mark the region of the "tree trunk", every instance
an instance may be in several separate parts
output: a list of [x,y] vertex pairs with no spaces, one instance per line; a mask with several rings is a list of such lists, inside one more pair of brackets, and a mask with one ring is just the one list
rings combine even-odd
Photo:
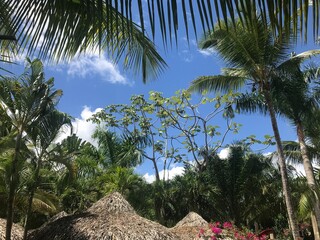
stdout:
[[304,129],[302,124],[301,121],[296,124],[297,130],[298,139],[303,162],[303,164],[304,168],[308,185],[310,189],[314,192],[315,197],[315,201],[313,207],[313,213],[314,219],[312,222],[315,240],[319,240],[320,238],[319,232],[320,216],[319,200],[316,191],[317,186],[314,174],[313,167],[309,158],[307,148],[305,141]]
[[29,218],[31,214],[32,210],[32,205],[34,194],[34,193],[33,189],[32,189],[29,196],[28,201],[28,205],[27,212],[24,224],[24,227],[23,240],[26,240],[27,238],[28,228]]
[[155,177],[157,182],[161,181],[160,180],[160,177],[158,167],[155,159],[152,160],[154,166],[155,172]]
[[285,200],[290,226],[294,240],[296,240],[300,239],[299,233],[299,229],[297,224],[295,215],[292,203],[291,194],[290,188],[288,184],[288,178],[286,164],[282,145],[279,131],[277,123],[276,116],[272,100],[268,89],[263,88],[263,92],[266,102],[270,116],[271,123],[275,138],[277,149],[278,157],[278,161],[280,169],[281,176],[282,182],[282,188]]
[[38,159],[38,163],[35,170],[34,175],[34,181],[31,187],[30,193],[28,201],[28,205],[27,212],[24,225],[24,229],[23,240],[25,240],[27,239],[28,227],[29,219],[32,212],[32,204],[35,192],[38,186],[39,182],[39,175],[42,163],[41,158],[42,158],[42,154],[41,154]]
[[19,129],[19,133],[18,133],[15,146],[15,150],[11,166],[10,178],[9,189],[9,193],[7,203],[7,212],[6,233],[6,240],[11,240],[11,233],[13,222],[13,212],[14,214],[13,208],[15,195],[16,187],[18,179],[18,174],[17,170],[18,162],[18,156],[20,149],[21,141],[22,137],[23,129]]

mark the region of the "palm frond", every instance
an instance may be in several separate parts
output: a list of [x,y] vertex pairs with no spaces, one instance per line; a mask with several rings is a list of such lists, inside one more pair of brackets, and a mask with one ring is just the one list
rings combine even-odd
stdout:
[[[283,144],[284,152],[286,156],[289,161],[295,164],[302,163],[302,157],[301,155],[299,143],[294,141],[283,141]],[[320,154],[318,150],[318,149],[311,145],[307,145],[307,150],[310,160],[314,161],[318,161],[319,158],[320,160]]]
[[[60,32],[62,28],[66,28],[65,34],[77,37],[77,32],[84,36],[86,32],[94,32],[95,41],[102,44],[105,30],[115,36],[125,30],[131,33],[133,20],[137,17],[131,13],[136,9],[138,13],[137,23],[139,21],[142,34],[149,30],[155,39],[157,33],[162,37],[164,44],[173,38],[177,38],[177,33],[181,23],[188,38],[190,30],[197,35],[200,25],[203,32],[214,30],[214,18],[219,22],[227,22],[230,15],[232,24],[236,25],[235,18],[239,17],[243,26],[254,29],[258,13],[266,27],[269,22],[274,33],[288,33],[292,32],[296,35],[300,34],[306,37],[308,29],[308,18],[309,10],[308,1],[300,1],[296,0],[277,4],[273,2],[262,0],[253,2],[243,1],[214,1],[214,5],[209,1],[199,1],[195,2],[184,0],[179,3],[175,1],[158,1],[148,0],[147,3],[138,0],[136,4],[124,0],[108,1],[99,0],[95,1],[44,1],[40,6],[31,1],[8,0],[1,3],[6,7],[1,7],[1,16],[8,16],[4,10],[10,9],[13,26],[6,29],[18,30],[24,27],[27,35],[31,36],[30,40],[26,40],[26,35],[19,36],[23,43],[29,41],[31,46],[35,46],[39,43],[41,34],[45,29],[44,25],[49,21],[47,37],[53,41],[51,36],[62,36],[60,41],[61,51],[70,51],[64,43],[67,38]],[[318,37],[319,25],[319,16],[318,12],[319,0],[314,0],[312,5],[313,19],[313,29],[314,37]],[[74,42],[72,49],[78,44],[86,45],[91,38],[87,37]],[[150,30],[145,27],[145,21],[150,21]],[[45,47],[50,49],[50,40]],[[2,22],[8,22],[8,18],[4,18]],[[118,25],[118,29],[114,27],[114,21]],[[24,26],[28,21],[30,26]],[[31,26],[37,26],[32,30]]]
[[59,206],[59,202],[58,198],[54,195],[45,191],[38,189],[35,193],[35,195],[32,203],[33,207],[32,208],[34,212],[38,212],[46,214],[53,214],[58,212]]
[[216,75],[218,76],[204,76],[200,77],[193,81],[192,82],[190,87],[189,88],[190,91],[197,92],[213,91],[214,92],[227,92],[231,90],[236,90],[234,91],[241,89],[245,83],[246,79],[242,77],[234,76]]
[[[128,15],[124,11],[120,11],[117,4],[111,2],[101,1],[45,1],[40,4],[33,1],[22,1],[10,0],[8,4],[10,10],[12,27],[16,33],[17,39],[21,47],[19,52],[27,51],[27,55],[35,55],[44,60],[54,61],[69,60],[79,55],[98,50],[100,54],[105,50],[110,57],[116,61],[123,60],[124,67],[131,68],[136,72],[142,73],[142,78],[144,82],[153,77],[157,77],[166,66],[166,63],[156,50],[155,46],[145,33],[144,25],[139,26],[132,21],[132,15]],[[127,11],[131,7],[131,3],[129,7],[126,2]],[[121,4],[124,8],[124,3],[122,0]]]
[[256,92],[251,92],[253,93],[247,93],[241,94],[235,98],[235,109],[241,113],[250,113],[248,114],[255,113],[260,113],[264,115],[268,114],[268,109],[262,95]]

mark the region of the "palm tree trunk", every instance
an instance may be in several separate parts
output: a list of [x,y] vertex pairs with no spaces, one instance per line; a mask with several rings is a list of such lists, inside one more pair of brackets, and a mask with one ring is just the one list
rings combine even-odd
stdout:
[[153,159],[152,162],[154,166],[155,172],[155,178],[157,182],[160,182],[160,176],[157,164],[155,159]]
[[13,209],[15,193],[17,185],[18,177],[17,167],[18,165],[18,154],[19,154],[22,137],[23,130],[21,127],[17,136],[14,155],[12,162],[10,177],[9,189],[9,193],[7,203],[7,212],[6,233],[6,240],[11,240],[11,233],[13,222],[13,213],[14,213]]
[[25,240],[27,239],[28,227],[29,219],[32,212],[32,204],[35,192],[38,186],[39,182],[39,176],[42,160],[41,162],[42,155],[43,154],[41,154],[38,159],[38,163],[35,170],[34,175],[34,181],[31,187],[30,194],[28,200],[28,207],[26,216],[24,225],[24,229],[23,240]]
[[27,212],[24,224],[24,227],[23,240],[26,240],[27,238],[28,228],[29,218],[31,214],[32,210],[32,204],[35,190],[34,192],[33,188],[33,186],[29,196],[28,201],[28,205]]
[[296,126],[297,128],[297,132],[303,163],[304,168],[308,185],[310,189],[314,192],[315,198],[315,200],[313,208],[313,213],[314,219],[312,223],[314,234],[315,239],[318,240],[320,239],[319,231],[320,217],[320,209],[319,200],[316,191],[317,186],[314,174],[313,167],[309,158],[307,148],[305,141],[304,129],[301,121],[299,121]]
[[277,149],[278,157],[278,161],[280,169],[281,176],[282,182],[282,188],[285,200],[290,226],[294,240],[296,240],[300,239],[299,233],[299,229],[297,224],[295,215],[292,203],[291,194],[290,188],[288,182],[288,178],[286,164],[282,145],[280,135],[276,118],[276,116],[272,99],[268,90],[269,89],[263,88],[263,92],[266,102],[270,116],[271,123],[275,138]]

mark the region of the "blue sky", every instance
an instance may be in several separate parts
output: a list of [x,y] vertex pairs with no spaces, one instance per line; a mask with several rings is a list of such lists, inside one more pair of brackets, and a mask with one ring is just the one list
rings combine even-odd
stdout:
[[[133,76],[131,71],[123,71],[121,64],[115,66],[104,53],[100,56],[94,53],[76,58],[68,63],[62,63],[55,65],[46,65],[45,70],[46,78],[55,77],[55,87],[63,90],[64,94],[58,106],[59,110],[67,113],[75,118],[74,123],[75,129],[79,136],[89,141],[94,127],[92,124],[85,121],[91,114],[104,107],[111,104],[128,103],[131,95],[136,94],[143,94],[148,97],[148,92],[152,90],[162,92],[168,97],[173,95],[176,90],[189,88],[190,82],[199,76],[219,74],[221,68],[225,64],[212,52],[204,52],[198,50],[195,38],[191,37],[189,47],[185,37],[182,32],[178,37],[178,49],[175,47],[164,51],[161,41],[157,41],[159,52],[168,64],[168,68],[156,80],[143,84],[140,76]],[[235,121],[243,125],[238,135],[230,135],[227,143],[237,139],[241,139],[253,134],[262,139],[265,134],[272,135],[270,119],[256,115],[249,115],[247,116],[236,116]],[[279,119],[280,132],[283,140],[296,140],[295,131],[285,119]],[[153,170],[150,164],[146,163],[136,169],[137,172],[146,176],[148,180],[152,179]],[[4,66],[9,70],[17,74],[22,73],[23,65],[22,56],[16,66]],[[314,44],[305,44],[298,42],[296,53],[315,48]],[[172,176],[176,173],[183,171],[180,167],[176,166],[172,171]],[[266,152],[275,150],[273,148],[268,148]],[[223,125],[223,122],[217,122],[216,125]],[[308,40],[312,43],[312,37]]]

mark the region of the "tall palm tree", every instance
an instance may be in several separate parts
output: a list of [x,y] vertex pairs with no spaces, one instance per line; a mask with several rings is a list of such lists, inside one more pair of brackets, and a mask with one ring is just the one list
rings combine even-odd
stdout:
[[33,175],[33,180],[31,185],[29,188],[29,195],[27,212],[25,220],[24,229],[24,239],[28,238],[27,237],[28,225],[29,218],[31,214],[32,210],[32,204],[35,192],[40,182],[40,171],[42,167],[43,162],[45,159],[50,160],[50,156],[48,156],[48,149],[60,132],[62,127],[66,125],[72,128],[71,119],[68,115],[53,109],[53,111],[45,116],[37,125],[30,128],[26,130],[27,136],[30,143],[32,144],[31,155],[32,162],[34,163],[35,167]]
[[272,94],[274,99],[276,100],[276,106],[280,113],[286,116],[292,122],[296,129],[300,148],[301,155],[308,185],[311,191],[313,191],[315,195],[312,214],[314,232],[316,239],[320,239],[320,203],[318,199],[317,190],[318,188],[314,173],[313,167],[309,156],[305,133],[305,127],[306,119],[312,119],[314,112],[319,109],[319,105],[314,93],[310,92],[311,87],[308,83],[310,82],[310,72],[314,72],[314,69],[308,69],[303,72],[298,70],[295,74],[295,78],[291,81],[280,81],[283,79],[278,79],[278,81],[274,81],[272,88],[274,90]]
[[21,150],[25,135],[27,129],[38,124],[54,107],[62,94],[61,90],[57,90],[53,89],[53,79],[46,80],[43,71],[43,66],[40,60],[37,59],[33,61],[27,58],[27,65],[23,74],[17,78],[13,77],[4,78],[0,83],[0,106],[8,117],[11,118],[13,128],[11,129],[17,133],[15,140],[14,153],[12,159],[10,174],[10,181],[8,198],[7,213],[6,239],[11,240],[11,231],[13,220],[13,206],[14,198],[17,187],[18,177],[19,173],[17,168],[20,161],[22,161]]
[[[298,138],[300,152],[309,188],[315,193],[313,212],[313,226],[316,239],[320,239],[319,231],[320,221],[320,207],[317,195],[317,191],[318,187],[316,182],[308,148],[306,141],[305,132],[306,120],[309,121],[314,118],[314,113],[319,110],[317,91],[311,91],[312,87],[311,85],[314,85],[314,78],[317,78],[318,67],[309,67],[304,71],[298,66],[292,74],[294,74],[293,78],[289,80],[285,78],[279,78],[275,77],[271,82],[271,93],[274,103],[276,111],[290,120],[296,129]],[[247,94],[240,95],[236,107],[240,112],[249,113],[260,111],[262,113],[266,114],[266,106],[263,97],[259,97],[257,93]],[[286,143],[286,149],[293,148],[292,144]],[[289,152],[289,158],[292,159],[291,152]]]
[[292,204],[288,182],[285,159],[278,127],[274,105],[271,93],[271,80],[275,78],[292,78],[294,74],[290,74],[288,70],[293,71],[297,68],[297,64],[292,66],[291,62],[299,62],[316,53],[312,51],[297,55],[290,59],[288,55],[289,43],[284,36],[274,37],[270,29],[266,27],[261,18],[257,18],[257,21],[253,23],[256,27],[250,28],[243,27],[240,20],[237,21],[237,27],[233,27],[232,20],[228,24],[220,23],[215,31],[208,33],[204,40],[201,42],[200,47],[205,48],[214,47],[230,67],[223,69],[223,74],[216,76],[208,76],[200,77],[192,82],[190,90],[202,92],[203,91],[212,91],[216,92],[242,89],[241,88],[246,84],[252,85],[252,89],[257,89],[263,98],[267,107],[275,137],[279,159],[279,163],[282,179],[283,190],[287,208],[290,226],[295,240],[299,237],[297,225]]

